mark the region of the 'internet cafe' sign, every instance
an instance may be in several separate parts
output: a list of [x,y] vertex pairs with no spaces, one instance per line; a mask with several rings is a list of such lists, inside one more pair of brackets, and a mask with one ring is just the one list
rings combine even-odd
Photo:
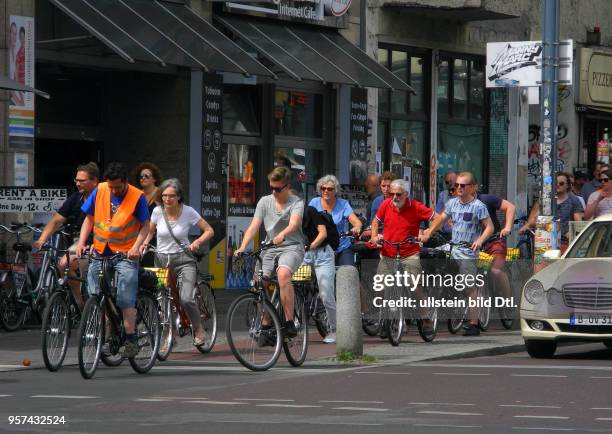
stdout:
[[580,69],[579,82],[579,89],[577,103],[583,105],[597,108],[612,109],[612,53],[602,51],[598,51],[588,48],[581,48],[578,52]]
[[344,27],[344,22],[343,18],[351,5],[352,0],[264,0],[250,2],[238,1],[225,3],[225,9],[232,12],[278,18],[283,20],[300,21],[335,27]]
[[[534,87],[540,86],[542,78],[542,57],[543,49],[541,41],[517,41],[511,42],[487,43],[486,70],[486,87],[502,87],[511,86]],[[573,52],[571,39],[562,43],[559,48],[559,57],[563,59],[560,63],[559,78],[565,84],[572,84],[572,67]]]
[[67,190],[62,188],[49,188],[41,189],[17,187],[0,187],[0,212],[9,213],[36,212],[35,213],[53,212],[60,208],[62,204],[67,198]]

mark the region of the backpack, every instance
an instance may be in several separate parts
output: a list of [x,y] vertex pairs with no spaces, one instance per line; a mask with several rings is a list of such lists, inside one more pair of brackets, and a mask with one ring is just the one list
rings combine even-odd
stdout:
[[327,233],[327,237],[326,239],[328,243],[335,252],[340,244],[340,236],[336,225],[333,220],[332,215],[322,210],[319,214],[326,228]]

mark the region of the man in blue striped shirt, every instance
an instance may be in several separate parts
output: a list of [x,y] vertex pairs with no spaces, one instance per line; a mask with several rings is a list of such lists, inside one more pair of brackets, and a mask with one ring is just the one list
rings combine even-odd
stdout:
[[[457,191],[457,196],[451,199],[446,203],[444,211],[440,214],[425,232],[421,238],[423,242],[427,241],[431,235],[437,231],[447,220],[451,219],[453,223],[452,228],[452,243],[467,243],[471,247],[454,246],[451,252],[453,259],[457,260],[460,274],[476,276],[477,272],[476,264],[481,246],[493,233],[494,227],[486,206],[476,198],[477,184],[475,176],[470,172],[463,172],[458,175],[455,186]],[[480,334],[478,323],[479,309],[475,307],[469,310],[470,325],[463,335],[468,336],[476,336]],[[467,295],[471,299],[475,299],[477,294],[476,287],[466,288]]]

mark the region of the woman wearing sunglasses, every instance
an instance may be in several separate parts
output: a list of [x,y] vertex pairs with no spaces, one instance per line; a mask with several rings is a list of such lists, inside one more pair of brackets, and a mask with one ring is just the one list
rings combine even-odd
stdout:
[[158,187],[163,181],[160,170],[155,164],[148,162],[142,162],[133,170],[132,175],[133,179],[132,184],[144,192],[150,214],[151,214],[156,206],[162,205],[161,194]]
[[609,181],[612,179],[612,169],[608,169],[600,173],[600,179],[599,177],[600,188],[591,194],[588,199],[587,206],[584,212],[584,217],[586,221],[600,216],[604,214],[612,213],[612,182]]

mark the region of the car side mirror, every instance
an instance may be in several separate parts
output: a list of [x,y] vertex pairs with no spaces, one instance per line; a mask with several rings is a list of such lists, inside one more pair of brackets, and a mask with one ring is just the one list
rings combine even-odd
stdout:
[[549,251],[545,251],[543,255],[543,258],[551,260],[559,259],[561,256],[561,251],[559,250],[547,250]]

